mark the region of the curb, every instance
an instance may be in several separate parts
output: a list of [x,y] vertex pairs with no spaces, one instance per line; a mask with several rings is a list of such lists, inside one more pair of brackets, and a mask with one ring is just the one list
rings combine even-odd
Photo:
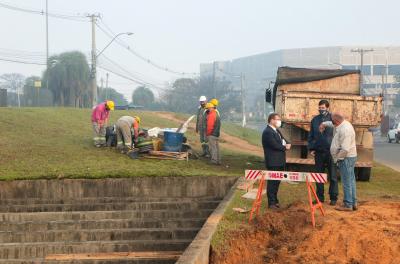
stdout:
[[208,218],[203,226],[194,239],[181,256],[175,264],[209,264],[210,252],[210,246],[211,240],[213,236],[216,231],[217,227],[225,212],[228,206],[233,199],[236,189],[240,181],[240,178],[238,178],[227,194],[218,206]]

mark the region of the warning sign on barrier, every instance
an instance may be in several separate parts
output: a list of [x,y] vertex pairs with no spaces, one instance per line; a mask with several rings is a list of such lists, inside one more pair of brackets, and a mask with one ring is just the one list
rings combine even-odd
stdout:
[[255,170],[245,170],[245,180],[260,180],[263,175],[265,180],[275,180],[286,181],[303,182],[310,181],[308,182],[327,183],[327,173],[320,173],[300,172],[278,171]]

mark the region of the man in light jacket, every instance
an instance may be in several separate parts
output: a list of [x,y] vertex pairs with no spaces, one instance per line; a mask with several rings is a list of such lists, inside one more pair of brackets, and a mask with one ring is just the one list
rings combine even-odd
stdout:
[[336,210],[345,211],[353,211],[357,210],[356,186],[356,182],[354,170],[357,157],[355,131],[351,123],[344,119],[342,115],[338,113],[332,113],[332,122],[325,122],[321,124],[321,132],[328,126],[335,126],[335,131],[330,150],[334,162],[338,165],[342,181],[344,197],[342,205],[335,208]]

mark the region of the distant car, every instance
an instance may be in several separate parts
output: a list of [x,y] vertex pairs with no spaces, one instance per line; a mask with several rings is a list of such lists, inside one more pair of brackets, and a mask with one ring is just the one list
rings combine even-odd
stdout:
[[400,141],[400,123],[396,124],[389,130],[387,137],[388,135],[388,142],[390,143],[394,141],[397,143],[399,143]]

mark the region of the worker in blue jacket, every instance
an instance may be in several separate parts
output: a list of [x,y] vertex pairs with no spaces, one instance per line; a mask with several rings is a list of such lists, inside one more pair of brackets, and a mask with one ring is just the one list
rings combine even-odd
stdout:
[[[320,127],[321,123],[327,121],[332,121],[331,114],[329,111],[329,101],[325,100],[321,100],[318,106],[319,110],[319,114],[312,119],[311,124],[310,130],[308,138],[308,147],[310,154],[314,157],[315,161],[315,168],[316,172],[325,173],[326,169],[328,173],[329,187],[330,205],[336,205],[338,197],[338,182],[337,178],[335,165],[333,161],[332,157],[330,153],[330,148],[333,137],[333,128],[327,128],[321,132]],[[318,199],[322,202],[326,201],[325,200],[324,193],[324,183],[316,183]]]

